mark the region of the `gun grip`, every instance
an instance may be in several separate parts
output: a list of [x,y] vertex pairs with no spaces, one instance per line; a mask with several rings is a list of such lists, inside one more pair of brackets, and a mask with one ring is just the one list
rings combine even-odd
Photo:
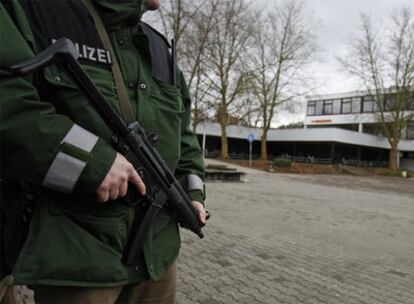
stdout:
[[69,59],[74,60],[78,60],[79,54],[76,48],[71,40],[66,38],[61,38],[49,47],[44,50],[32,58],[19,64],[15,65],[11,67],[11,74],[18,76],[22,76],[34,72],[47,66],[58,62],[64,64]]

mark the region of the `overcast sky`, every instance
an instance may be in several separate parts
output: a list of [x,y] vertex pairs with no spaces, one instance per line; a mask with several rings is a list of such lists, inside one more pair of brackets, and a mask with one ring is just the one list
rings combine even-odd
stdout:
[[[390,14],[397,8],[405,6],[410,7],[414,10],[414,0],[303,0],[305,5],[305,12],[313,16],[320,24],[317,31],[318,41],[320,47],[321,53],[319,57],[319,61],[310,67],[312,75],[316,77],[317,87],[314,94],[320,94],[337,93],[355,90],[362,89],[361,85],[357,80],[353,79],[343,72],[335,57],[344,55],[348,43],[351,37],[358,29],[360,22],[360,14],[363,13],[369,14],[377,23],[382,24],[389,20]],[[303,105],[302,109],[298,109],[298,113],[281,113],[275,117],[275,126],[303,120],[305,110]],[[265,9],[269,9],[273,3],[284,0],[251,0],[253,3],[257,3]]]
[[[337,93],[363,89],[360,82],[348,76],[341,68],[336,59],[336,56],[343,56],[346,52],[347,43],[349,43],[351,37],[357,30],[360,23],[360,14],[363,13],[369,14],[377,23],[382,24],[389,20],[390,15],[396,8],[404,6],[411,7],[414,11],[414,0],[303,0],[305,4],[305,10],[307,14],[312,14],[314,18],[320,22],[317,32],[318,40],[321,52],[319,60],[310,67],[311,73],[316,77],[317,87],[314,94],[322,94]],[[281,112],[276,115],[273,126],[285,125],[297,121],[303,121],[305,114],[305,106],[302,102],[301,108],[298,108],[296,113]],[[278,0],[260,0],[263,6],[266,8]]]
[[[334,56],[343,55],[348,41],[350,40],[350,36],[358,29],[361,13],[367,13],[375,20],[379,22],[387,20],[392,12],[398,7],[407,6],[411,6],[414,10],[414,0],[312,0],[304,0],[306,7],[306,11],[314,16],[321,24],[318,31],[319,43],[322,52],[320,62],[313,65],[312,71],[317,77],[321,84],[318,93],[336,93],[360,88],[358,83],[343,73]],[[273,0],[269,0],[265,3],[269,3]]]

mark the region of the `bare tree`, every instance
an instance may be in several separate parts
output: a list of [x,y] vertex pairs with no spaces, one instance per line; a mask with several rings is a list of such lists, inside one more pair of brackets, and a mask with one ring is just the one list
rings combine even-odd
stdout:
[[240,100],[235,108],[240,110],[236,113],[238,113],[239,123],[240,125],[252,128],[259,128],[261,119],[260,114],[260,109],[257,105],[256,97],[251,91],[247,83],[246,91],[241,95]]
[[382,31],[374,26],[371,18],[366,15],[361,15],[361,25],[358,33],[350,44],[349,51],[346,57],[339,60],[349,73],[360,79],[370,94],[375,98],[378,118],[383,135],[387,138],[390,145],[389,167],[391,171],[397,171],[399,157],[398,146],[409,121],[414,120],[414,107],[413,103],[414,87],[414,16],[411,8],[402,8],[395,11],[391,17],[391,21],[389,27],[381,27]]
[[160,19],[161,26],[165,35],[170,39],[174,39],[178,43],[183,35],[185,35],[192,26],[193,21],[198,12],[204,5],[205,1],[199,0],[170,0],[163,2],[161,7],[158,11]]
[[[208,66],[205,72],[205,76],[207,80],[206,84],[209,89],[207,93],[210,99],[215,101],[217,117],[221,128],[221,159],[228,159],[227,125],[229,116],[238,97],[244,92],[245,88],[246,73],[243,69],[241,62],[248,40],[251,34],[250,27],[252,19],[249,16],[250,12],[246,3],[244,0],[219,1],[217,12],[213,17],[213,24],[210,34],[209,42],[206,47],[206,54],[208,58]],[[236,109],[240,112],[240,107]]]
[[184,35],[182,41],[183,57],[182,61],[185,68],[189,86],[192,94],[193,104],[192,112],[193,116],[193,127],[194,131],[199,122],[208,114],[202,112],[208,112],[211,107],[211,103],[209,103],[207,94],[211,86],[208,82],[205,76],[208,62],[208,56],[206,51],[208,43],[210,42],[210,36],[209,34],[213,26],[214,15],[217,13],[218,4],[218,0],[203,1],[203,7],[199,9],[194,17],[192,24],[192,29]]
[[260,124],[263,130],[261,138],[261,160],[267,160],[267,134],[270,129],[276,113],[289,103],[308,93],[308,77],[305,72],[306,66],[312,62],[317,49],[315,35],[317,23],[311,18],[306,17],[303,10],[303,2],[294,0],[295,1],[279,1],[270,12],[260,14],[254,19],[258,20],[254,36],[254,47],[250,49],[249,63],[251,67],[250,81],[252,93],[257,99],[260,118]]
[[194,131],[199,122],[208,114],[203,112],[210,107],[206,99],[206,92],[210,89],[204,78],[206,62],[206,46],[209,40],[209,32],[211,31],[213,18],[217,8],[219,0],[210,0],[206,1],[198,0],[170,0],[164,2],[159,12],[159,16],[158,23],[168,37],[174,39],[177,47],[177,55],[178,62],[186,78],[192,97],[192,123]]

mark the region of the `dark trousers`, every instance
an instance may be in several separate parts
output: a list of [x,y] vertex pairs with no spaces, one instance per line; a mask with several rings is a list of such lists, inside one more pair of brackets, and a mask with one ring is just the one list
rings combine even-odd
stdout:
[[161,280],[156,282],[151,280],[137,284],[134,284],[121,287],[101,288],[66,287],[48,286],[34,286],[35,300],[35,304],[175,304],[176,282],[176,265],[174,264]]

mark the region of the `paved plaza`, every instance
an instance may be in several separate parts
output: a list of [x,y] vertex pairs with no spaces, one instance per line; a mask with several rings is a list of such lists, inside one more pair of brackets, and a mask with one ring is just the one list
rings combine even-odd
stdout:
[[[247,174],[247,183],[207,183],[208,198],[207,205],[213,216],[205,229],[206,238],[202,240],[183,230],[183,246],[179,260],[178,304],[232,304],[236,303],[257,304],[298,303],[325,304],[414,304],[414,181],[395,178],[313,175],[274,174],[242,168]],[[26,293],[24,303],[31,303],[30,294]]]
[[178,304],[287,303],[331,303],[414,304],[414,180],[404,180],[399,178],[274,174],[244,169],[248,174],[246,183],[207,183],[208,199],[207,204],[213,216],[205,230],[207,239],[200,241],[188,232],[183,232],[183,246],[179,263]]

